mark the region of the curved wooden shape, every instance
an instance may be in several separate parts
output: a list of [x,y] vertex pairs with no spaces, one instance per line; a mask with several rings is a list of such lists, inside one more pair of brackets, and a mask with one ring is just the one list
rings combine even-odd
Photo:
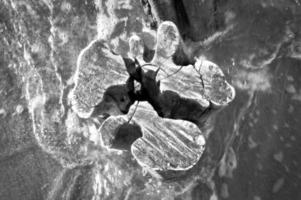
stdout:
[[205,139],[198,127],[194,124],[190,122],[182,120],[175,120],[162,118],[155,114],[154,112],[150,111],[150,107],[144,104],[139,107],[136,112],[133,120],[142,127],[143,137],[136,140],[131,147],[131,152],[141,166],[151,168],[157,170],[185,170],[194,166],[202,155],[205,147]]
[[[200,159],[205,147],[205,138],[199,128],[194,124],[189,121],[168,119],[159,117],[152,107],[147,103],[140,103],[134,114],[134,108],[132,108],[127,116],[109,117],[99,129],[104,145],[110,148],[114,142],[117,131],[121,125],[128,123],[129,117],[133,115],[132,123],[139,125],[142,131],[143,136],[135,141],[131,146],[131,152],[141,166],[157,170],[183,170],[191,168]],[[135,132],[128,132],[129,135]]]
[[115,55],[109,50],[104,41],[94,40],[87,47],[83,49],[78,58],[77,65],[77,69],[74,78],[75,86],[70,96],[73,108],[81,118],[88,118],[93,111],[93,107],[98,104],[101,100],[105,91],[109,86],[114,85],[121,84],[125,83],[126,79],[128,78],[125,66],[121,56]]

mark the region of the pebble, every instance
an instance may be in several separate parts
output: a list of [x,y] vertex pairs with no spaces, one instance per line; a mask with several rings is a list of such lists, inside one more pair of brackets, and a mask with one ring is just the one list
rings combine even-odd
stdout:
[[22,113],[24,109],[22,105],[17,105],[16,108],[16,112],[17,114],[21,114]]
[[257,196],[254,196],[253,200],[261,200],[261,197]]
[[4,115],[5,116],[6,115],[6,111],[2,108],[0,110],[0,115]]
[[248,140],[248,145],[250,149],[252,149],[258,146],[258,145],[254,140],[251,135],[250,137],[249,135]]
[[296,93],[296,89],[295,89],[294,85],[291,84],[287,86],[286,89],[287,92],[292,94]]
[[272,190],[273,193],[277,193],[282,187],[284,183],[284,178],[282,177],[283,178],[279,178],[274,184]]
[[275,124],[272,126],[274,130],[278,130],[278,126]]
[[290,81],[294,81],[294,78],[291,76],[287,76],[287,80]]
[[282,162],[283,160],[283,156],[284,158],[283,153],[282,151],[279,152],[273,155],[274,159],[279,162]]
[[67,2],[63,2],[61,5],[61,10],[64,12],[70,12],[71,8],[72,10],[72,5],[71,4]]
[[210,200],[218,200],[218,198],[216,194],[214,193],[213,193],[210,198]]

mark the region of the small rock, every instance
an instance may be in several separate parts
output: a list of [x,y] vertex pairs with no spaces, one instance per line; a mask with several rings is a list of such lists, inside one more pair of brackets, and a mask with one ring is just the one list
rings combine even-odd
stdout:
[[273,129],[277,131],[278,130],[278,126],[275,124],[271,127],[273,127]]
[[0,110],[0,115],[6,116],[4,115],[6,115],[6,111],[2,108]]
[[291,76],[287,76],[287,80],[290,81],[294,81],[294,78]]
[[248,138],[248,145],[250,149],[252,149],[258,146],[258,145],[250,135]]
[[274,159],[279,162],[282,162],[283,160],[283,152],[281,151],[273,155]]
[[253,200],[261,200],[261,197],[257,196],[254,196]]
[[61,5],[61,10],[64,12],[68,12],[72,9],[72,5],[71,4],[67,2],[63,2]]
[[210,200],[218,200],[218,198],[216,194],[214,193],[213,193],[210,198]]
[[16,113],[19,114],[21,114],[22,113],[24,109],[22,105],[17,105],[16,109]]
[[294,85],[291,84],[287,86],[286,89],[287,92],[292,94],[296,93],[296,89],[295,89]]
[[279,137],[280,141],[284,142],[284,138],[285,137],[281,136]]
[[283,178],[279,178],[274,184],[272,190],[273,193],[277,193],[282,187],[284,183],[284,178],[282,177]]

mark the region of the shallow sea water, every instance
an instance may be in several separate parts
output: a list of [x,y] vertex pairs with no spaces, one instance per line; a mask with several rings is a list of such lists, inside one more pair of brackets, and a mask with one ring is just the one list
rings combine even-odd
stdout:
[[[63,199],[189,199],[193,200],[204,199],[265,200],[300,199],[301,173],[300,145],[301,89],[301,2],[297,0],[283,1],[256,0],[251,2],[229,1],[208,1],[199,17],[210,22],[211,11],[205,8],[212,2],[219,2],[215,10],[225,23],[216,22],[217,27],[213,28],[205,23],[194,26],[200,31],[190,30],[188,37],[194,38],[201,37],[200,41],[186,41],[190,47],[197,47],[194,53],[219,65],[226,77],[227,81],[236,88],[236,98],[216,116],[213,128],[207,141],[206,151],[196,166],[187,171],[158,173],[150,169],[141,168],[129,152],[109,151],[101,146],[95,126],[67,111],[63,117],[75,123],[66,125],[59,116],[64,111],[60,105],[68,106],[67,97],[72,87],[72,77],[76,70],[76,61],[81,50],[97,37],[106,38],[115,53],[126,55],[129,49],[127,42],[132,33],[148,39],[148,47],[153,47],[154,32],[145,33],[145,25],[140,20],[152,20],[145,16],[139,2],[131,1],[113,2],[69,0],[61,1],[5,0],[0,2],[0,176],[0,199],[18,200]],[[192,17],[195,12],[192,7],[196,1],[190,1],[186,5]],[[37,108],[46,104],[45,113],[34,113],[33,108]],[[43,123],[49,134],[42,134],[39,130]],[[179,25],[180,29],[185,33],[185,26]],[[166,180],[157,180],[162,175]],[[49,102],[42,101],[51,96]],[[113,33],[108,38],[108,32]]]

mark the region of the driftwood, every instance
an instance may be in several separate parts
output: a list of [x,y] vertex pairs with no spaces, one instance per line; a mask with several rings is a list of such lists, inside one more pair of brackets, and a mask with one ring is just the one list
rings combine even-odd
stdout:
[[[226,81],[223,73],[217,65],[204,59],[196,59],[195,65],[179,66],[173,63],[173,56],[177,50],[181,40],[177,27],[171,22],[164,22],[158,27],[157,42],[154,56],[150,63],[144,62],[142,54],[142,40],[136,35],[129,40],[130,44],[129,57],[123,59],[125,63],[121,63],[121,57],[108,50],[103,41],[93,41],[79,56],[77,72],[75,76],[76,84],[71,97],[74,109],[80,116],[96,118],[100,116],[107,119],[100,125],[99,132],[106,147],[114,149],[130,150],[140,165],[157,170],[185,170],[191,168],[200,159],[205,147],[206,135],[202,128],[216,110],[225,106],[234,99],[235,92],[232,86]],[[141,103],[131,107],[135,101],[146,101],[150,104]],[[135,88],[135,82],[140,83],[140,89]]]

